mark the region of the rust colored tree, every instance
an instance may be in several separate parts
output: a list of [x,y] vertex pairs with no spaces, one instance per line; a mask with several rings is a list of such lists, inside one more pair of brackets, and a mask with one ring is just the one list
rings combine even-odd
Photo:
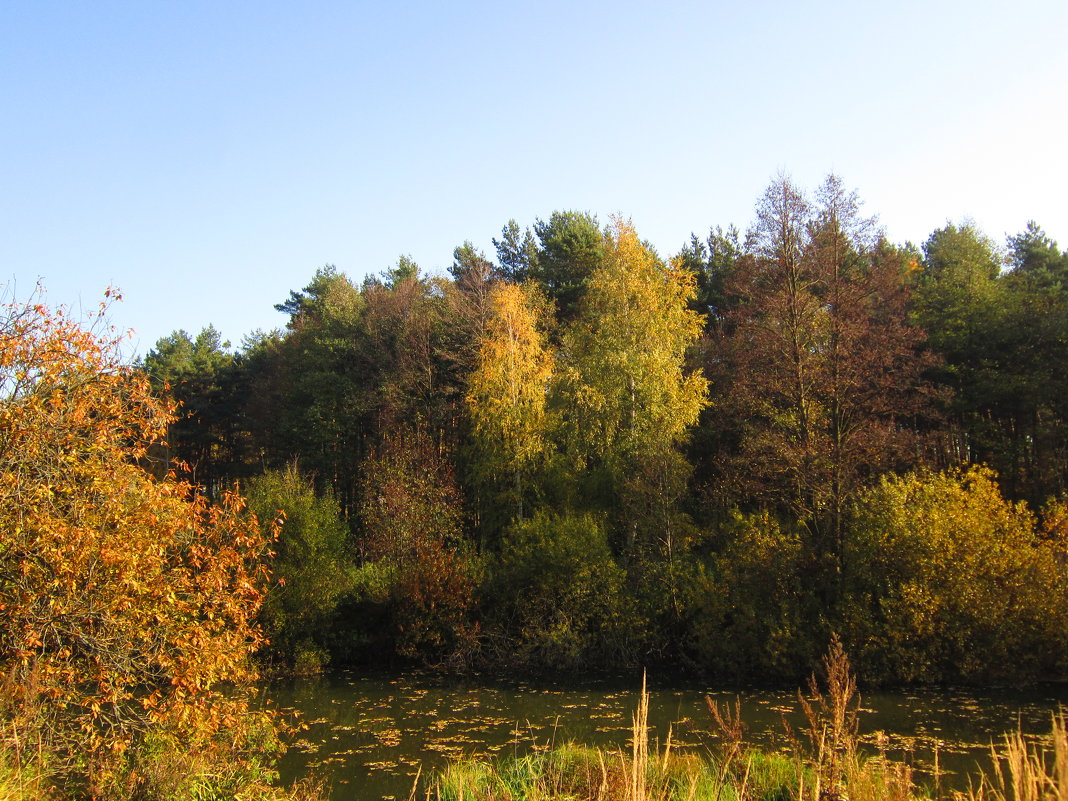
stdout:
[[758,220],[748,238],[746,255],[730,278],[729,292],[739,299],[710,354],[709,371],[717,393],[715,425],[725,430],[721,440],[734,446],[721,458],[720,491],[725,499],[771,505],[806,523],[813,535],[814,555],[835,573],[841,569],[842,531],[845,506],[857,490],[885,471],[916,461],[917,419],[928,413],[930,392],[922,376],[929,359],[922,350],[923,332],[907,323],[909,257],[879,238],[871,221],[860,216],[858,200],[832,175],[820,189],[815,207],[783,176],[772,183],[758,206]]
[[387,575],[383,587],[394,633],[394,646],[400,655],[432,663],[448,659],[462,662],[469,654],[475,632],[470,621],[475,581],[463,536],[462,498],[446,453],[423,429],[411,429],[386,438],[364,463],[364,491],[360,510],[364,528],[359,543],[368,563],[376,565]]

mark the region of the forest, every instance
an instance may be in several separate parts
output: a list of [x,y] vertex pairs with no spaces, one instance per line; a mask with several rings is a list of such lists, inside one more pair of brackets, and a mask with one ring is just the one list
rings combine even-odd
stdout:
[[408,258],[359,284],[329,265],[276,306],[289,317],[285,330],[253,333],[234,350],[210,327],[194,336],[180,330],[158,341],[139,364],[159,396],[178,405],[179,415],[149,457],[155,471],[177,470],[212,502],[236,488],[261,518],[281,524],[261,620],[268,641],[261,657],[274,670],[314,672],[328,665],[419,664],[450,670],[590,671],[647,665],[723,681],[779,682],[804,676],[837,632],[865,681],[998,683],[1062,677],[1068,664],[1068,385],[1068,256],[1033,223],[1000,247],[969,220],[935,230],[921,246],[889,243],[854,193],[833,175],[811,194],[781,176],[769,183],[747,232],[717,226],[665,259],[626,220],[560,210],[526,228],[509,219],[488,256],[465,241],[445,275],[427,274]]

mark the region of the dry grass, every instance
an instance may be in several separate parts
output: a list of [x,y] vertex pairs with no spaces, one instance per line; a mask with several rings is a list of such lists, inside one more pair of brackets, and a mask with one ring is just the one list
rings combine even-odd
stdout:
[[980,774],[978,780],[966,793],[954,793],[956,801],[1068,801],[1068,728],[1066,724],[1065,712],[1062,710],[1052,716],[1051,735],[1043,742],[1029,743],[1020,731],[1006,735],[1000,748],[991,747],[992,770],[990,774]]
[[[9,723],[0,732],[0,801],[148,801],[288,801],[323,801],[327,796],[325,783],[308,778],[289,788],[278,787],[270,753],[258,754],[246,744],[224,743],[217,748],[191,746],[188,741],[151,732],[139,746],[124,753],[119,768],[108,777],[108,781],[91,785],[87,780],[72,780],[72,765],[47,751],[47,738],[33,728],[25,728]],[[273,737],[273,727],[263,718],[261,737]]]

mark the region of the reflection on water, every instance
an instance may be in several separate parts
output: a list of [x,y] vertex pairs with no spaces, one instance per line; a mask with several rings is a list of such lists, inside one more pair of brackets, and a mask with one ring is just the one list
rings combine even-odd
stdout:
[[[267,691],[276,706],[300,715],[303,729],[280,764],[283,780],[292,780],[311,772],[329,778],[335,801],[409,797],[416,775],[438,769],[459,755],[519,755],[567,741],[614,747],[626,747],[640,680],[574,686],[451,680],[423,673],[390,678],[341,673],[329,676],[275,683]],[[959,780],[986,758],[991,742],[1018,726],[1027,734],[1048,734],[1051,714],[1068,698],[1065,688],[1057,687],[1025,693],[930,690],[864,694],[860,723],[861,738],[874,749],[879,738],[890,756],[907,760],[918,770],[930,769],[937,749],[940,768]],[[650,681],[650,729],[662,742],[671,726],[673,747],[708,750],[716,744],[703,698],[706,693],[723,703],[734,700],[736,693],[700,689],[659,689]],[[748,727],[747,740],[771,748],[787,748],[782,721],[785,714],[797,728],[796,695],[791,691],[744,691],[741,696],[743,718]]]

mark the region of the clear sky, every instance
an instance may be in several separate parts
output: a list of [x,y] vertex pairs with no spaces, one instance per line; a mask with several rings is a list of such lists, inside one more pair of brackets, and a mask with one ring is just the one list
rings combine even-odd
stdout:
[[525,226],[559,208],[624,215],[666,256],[714,224],[748,226],[757,197],[779,170],[811,189],[831,170],[857,190],[893,240],[921,243],[937,226],[969,216],[999,244],[1033,218],[1068,248],[1068,1],[723,2],[316,2],[4,0],[0,7],[0,278],[22,297],[42,278],[52,303],[94,307],[108,284],[122,288],[126,300],[112,311],[117,326],[135,329],[134,346],[142,354],[169,331],[214,325],[236,344],[250,331],[285,324],[273,307],[328,262],[358,280],[409,254],[426,270],[443,269],[465,238],[492,255],[492,239],[510,217]]

